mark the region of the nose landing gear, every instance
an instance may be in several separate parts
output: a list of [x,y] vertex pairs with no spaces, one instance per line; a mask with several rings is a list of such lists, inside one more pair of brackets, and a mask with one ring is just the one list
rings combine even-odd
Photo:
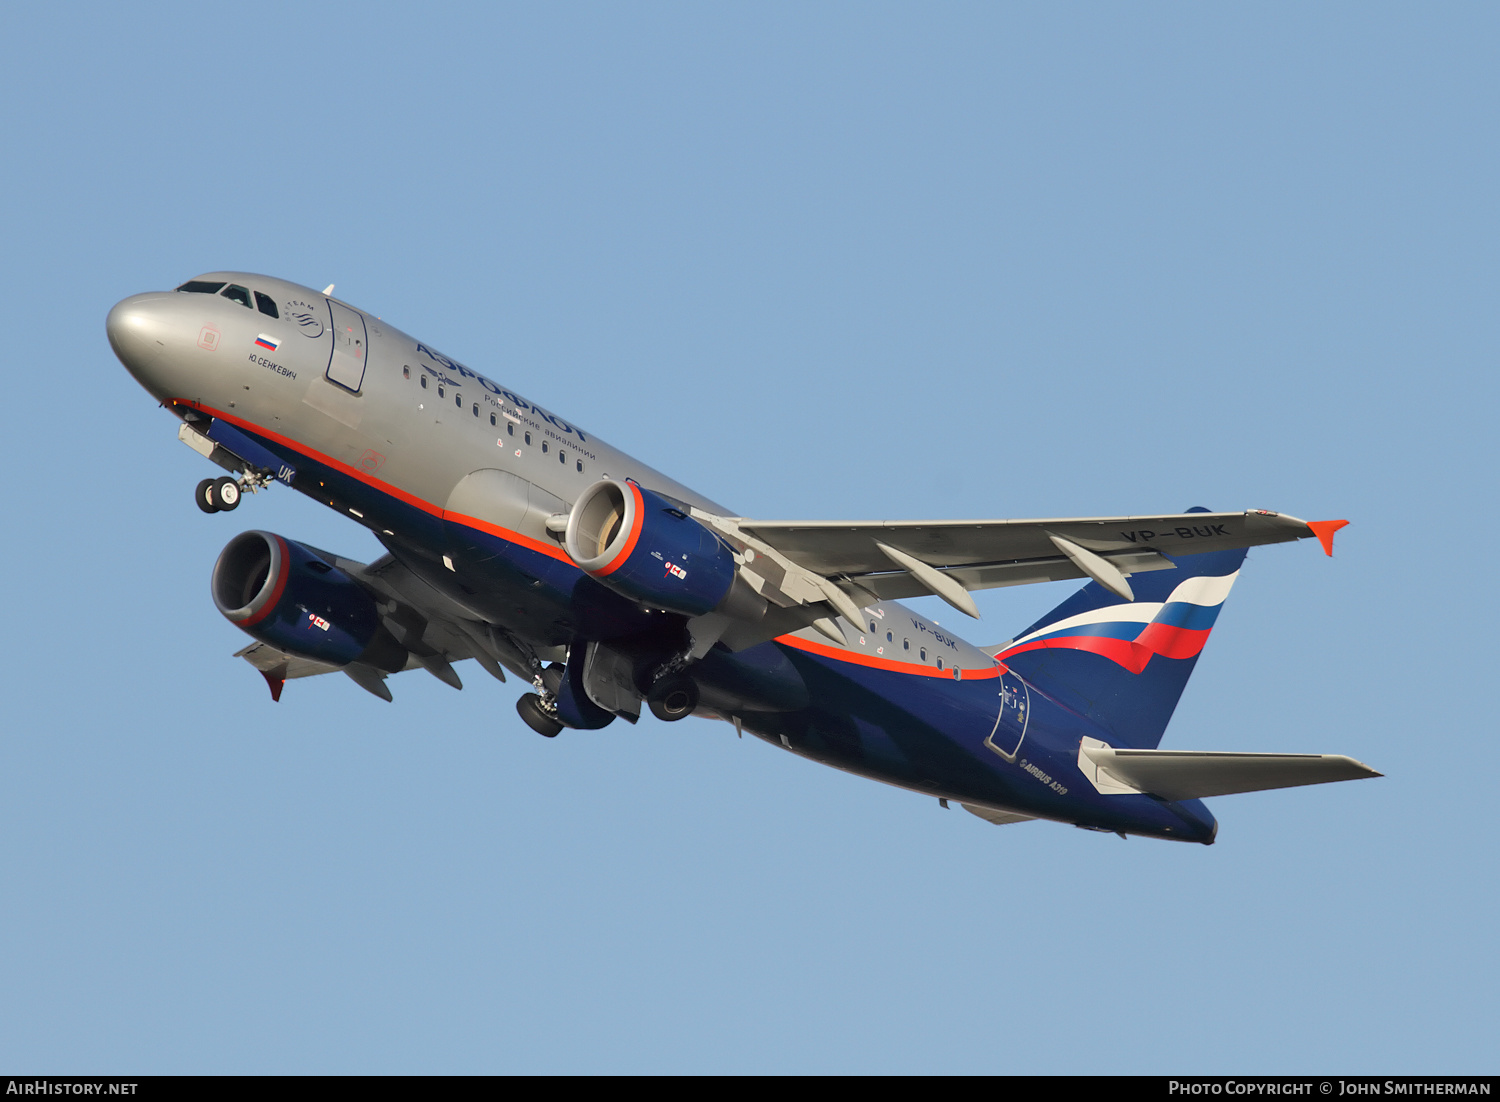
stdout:
[[248,466],[238,477],[223,476],[216,479],[206,479],[199,483],[195,492],[195,502],[204,513],[211,513],[232,511],[239,505],[245,493],[257,493],[269,487],[275,480],[269,472]]
[[237,507],[242,496],[240,484],[234,479],[226,476],[215,479],[206,479],[200,482],[195,492],[195,500],[199,508],[206,513],[214,513],[222,511],[231,511]]

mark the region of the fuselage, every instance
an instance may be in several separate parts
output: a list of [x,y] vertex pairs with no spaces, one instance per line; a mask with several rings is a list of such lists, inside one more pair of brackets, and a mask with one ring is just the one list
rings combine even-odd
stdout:
[[[603,478],[626,479],[693,507],[729,517],[733,512],[604,442],[598,436],[378,318],[307,287],[257,274],[220,272],[197,277],[209,289],[133,295],[111,310],[107,327],[116,355],[144,388],[180,419],[221,421],[241,431],[277,457],[288,484],[367,527],[410,570],[472,614],[544,654],[559,654],[583,640],[649,640],[675,630],[663,614],[642,608],[582,572],[562,549],[557,522],[586,488]],[[865,605],[861,633],[838,644],[805,627],[735,653],[718,646],[696,665],[707,710],[772,743],[826,764],[936,797],[1101,829],[1210,842],[1217,826],[1202,803],[1105,794],[1090,785],[1078,765],[1080,740],[1104,737],[1090,722],[1011,674],[988,653],[896,601]]]

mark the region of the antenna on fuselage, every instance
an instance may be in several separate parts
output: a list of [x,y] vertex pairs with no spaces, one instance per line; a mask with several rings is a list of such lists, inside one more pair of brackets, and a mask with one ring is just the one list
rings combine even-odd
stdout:
[[322,292],[323,295],[328,296],[332,294],[334,290],[335,284],[331,282]]

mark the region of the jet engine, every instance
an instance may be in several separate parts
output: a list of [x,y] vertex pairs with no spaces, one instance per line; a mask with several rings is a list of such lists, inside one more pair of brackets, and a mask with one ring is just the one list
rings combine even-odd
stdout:
[[287,653],[339,667],[358,662],[390,673],[404,668],[408,654],[383,626],[374,598],[348,574],[329,563],[323,553],[266,531],[248,531],[234,538],[222,551],[213,570],[211,589],[215,605],[228,620],[258,640]]
[[737,566],[732,550],[713,532],[689,516],[678,504],[633,482],[605,478],[583,491],[569,517],[563,546],[576,565],[602,583],[645,606],[695,617],[716,610],[752,619],[764,610],[765,602],[742,582],[736,587]]

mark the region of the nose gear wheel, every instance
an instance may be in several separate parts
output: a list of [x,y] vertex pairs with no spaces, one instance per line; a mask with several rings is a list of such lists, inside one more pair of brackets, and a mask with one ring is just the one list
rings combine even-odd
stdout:
[[239,482],[235,479],[227,476],[216,479],[206,479],[199,483],[195,493],[195,500],[201,510],[207,513],[214,513],[222,511],[231,511],[237,507],[242,497],[242,490]]

